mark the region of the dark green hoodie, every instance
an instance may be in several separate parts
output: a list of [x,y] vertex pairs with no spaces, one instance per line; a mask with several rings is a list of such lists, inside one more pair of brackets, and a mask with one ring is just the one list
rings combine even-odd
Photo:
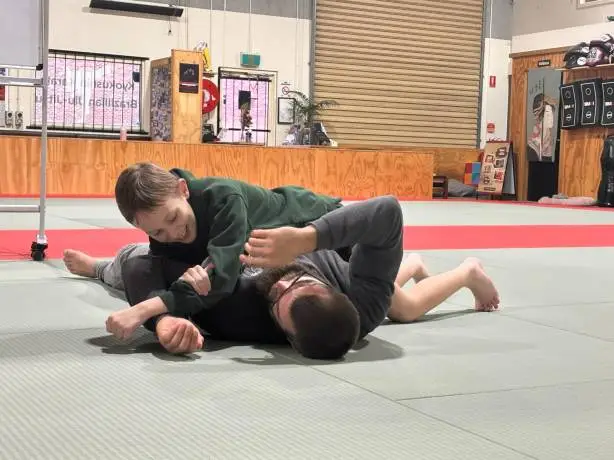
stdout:
[[188,170],[172,169],[173,173],[186,180],[190,192],[189,201],[196,215],[197,236],[194,242],[189,244],[175,243],[161,243],[150,238],[150,246],[153,254],[200,266],[208,256],[215,267],[211,277],[212,288],[208,296],[200,296],[185,282],[177,281],[171,285],[168,291],[151,293],[161,297],[170,313],[175,316],[187,317],[202,309],[211,307],[222,298],[232,293],[235,288],[241,268],[239,257],[252,229],[288,226],[302,227],[340,206],[341,199],[318,194],[302,187],[288,186],[269,189],[237,180],[218,177],[195,178]]

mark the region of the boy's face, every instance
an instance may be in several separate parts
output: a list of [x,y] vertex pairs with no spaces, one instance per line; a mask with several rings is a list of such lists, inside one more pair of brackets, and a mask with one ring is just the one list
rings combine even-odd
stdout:
[[180,179],[178,185],[177,193],[170,197],[159,206],[151,211],[137,213],[136,220],[134,225],[145,232],[152,238],[162,243],[182,243],[187,244],[191,243],[196,239],[197,233],[196,218],[193,210],[188,201],[189,195],[189,191],[185,180]]

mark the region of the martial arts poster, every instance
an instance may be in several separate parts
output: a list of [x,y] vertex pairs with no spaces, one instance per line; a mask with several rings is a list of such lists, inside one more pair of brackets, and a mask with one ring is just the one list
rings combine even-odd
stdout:
[[530,69],[528,73],[526,127],[527,139],[527,161],[554,162],[556,143],[558,136],[560,86],[562,82],[562,71],[554,69]]
[[199,91],[199,64],[194,64],[180,63],[179,76],[179,92],[184,93],[192,93],[197,94]]
[[150,132],[151,136],[154,141],[170,141],[171,137],[171,77],[170,65],[151,65],[151,100],[150,109],[151,113]]
[[510,147],[510,143],[506,142],[492,141],[485,144],[478,187],[478,192],[488,193],[495,195],[501,195],[504,191],[504,185],[506,178],[510,178],[510,174],[506,174],[506,170],[508,166],[508,162]]

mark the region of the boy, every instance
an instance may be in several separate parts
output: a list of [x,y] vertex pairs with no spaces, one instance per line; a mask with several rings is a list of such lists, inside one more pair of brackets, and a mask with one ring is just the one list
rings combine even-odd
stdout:
[[[267,229],[285,226],[303,227],[323,215],[340,207],[340,199],[317,194],[302,187],[290,186],[267,189],[237,180],[213,177],[196,178],[188,171],[177,168],[168,171],[152,163],[145,162],[133,165],[125,169],[118,178],[115,189],[116,202],[121,213],[126,220],[149,235],[149,249],[136,245],[127,249],[138,253],[129,255],[151,258],[151,270],[161,269],[162,264],[155,262],[161,257],[192,265],[197,279],[192,285],[183,280],[177,280],[165,291],[147,290],[147,286],[140,286],[138,290],[150,292],[150,297],[159,296],[171,314],[186,317],[212,305],[234,291],[242,266],[239,257],[242,253],[249,234],[254,229]],[[64,261],[72,273],[93,277],[101,274],[104,269],[83,253],[66,250]],[[122,288],[121,277],[116,277],[117,285],[112,287]],[[124,258],[125,254],[119,254],[119,259]],[[339,251],[347,255],[347,249]]]

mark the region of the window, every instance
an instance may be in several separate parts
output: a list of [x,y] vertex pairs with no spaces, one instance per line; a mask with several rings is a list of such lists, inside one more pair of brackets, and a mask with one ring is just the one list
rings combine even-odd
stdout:
[[242,128],[241,120],[242,116],[241,108],[244,104],[248,105],[252,121],[250,128],[252,133],[251,142],[261,144],[268,145],[270,132],[269,125],[270,109],[270,88],[272,77],[266,74],[226,72],[222,70],[219,76],[219,83],[221,102],[218,112],[218,126],[222,129],[220,141],[233,143],[246,141],[245,134]]
[[614,3],[614,0],[577,0],[577,4],[578,8],[582,8],[596,6]]
[[[48,76],[48,125],[51,129],[71,131],[115,132],[124,127],[129,133],[142,132],[141,89],[141,77],[145,58],[50,50]],[[35,92],[34,112],[32,119],[33,128],[40,128],[42,124],[42,88],[37,88]],[[37,78],[42,77],[42,71],[38,71]]]

